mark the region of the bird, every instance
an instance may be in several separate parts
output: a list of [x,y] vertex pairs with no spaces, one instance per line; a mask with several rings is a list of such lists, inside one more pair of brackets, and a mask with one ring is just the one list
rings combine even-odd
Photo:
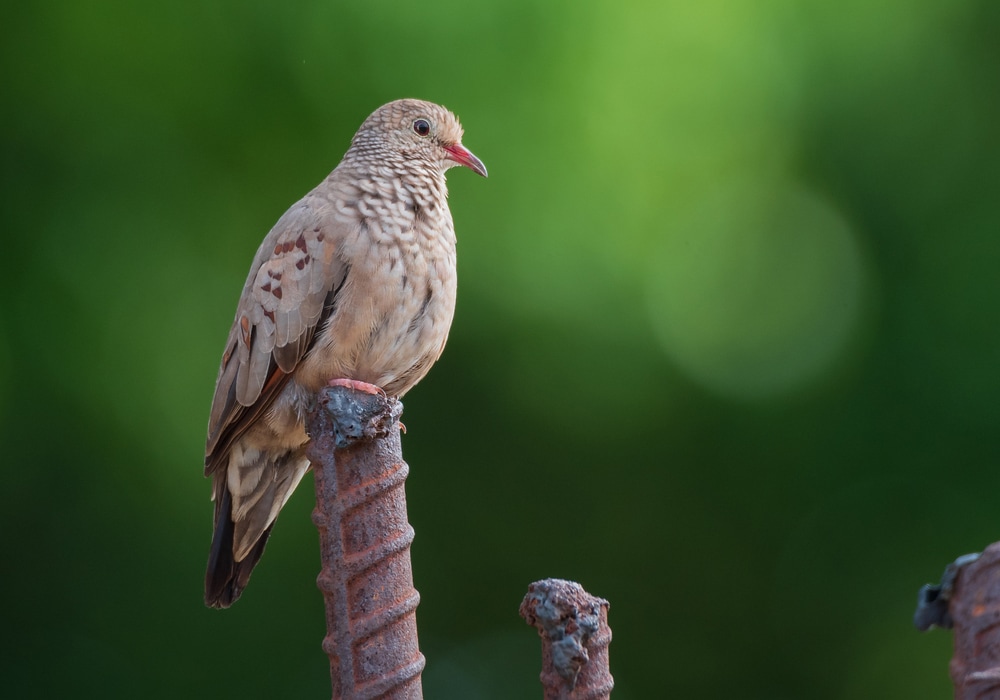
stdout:
[[447,201],[446,170],[461,165],[487,178],[484,163],[462,144],[463,128],[452,111],[431,102],[405,98],[380,106],[363,122],[338,166],[318,185],[284,213],[263,240],[253,260],[223,352],[210,412],[205,457],[205,476],[212,478],[214,529],[205,578],[205,604],[212,608],[229,608],[240,596],[262,554],[278,514],[310,466],[305,450],[308,441],[304,421],[317,390],[332,383],[399,398],[421,380],[443,352],[454,314],[457,280],[455,231]]

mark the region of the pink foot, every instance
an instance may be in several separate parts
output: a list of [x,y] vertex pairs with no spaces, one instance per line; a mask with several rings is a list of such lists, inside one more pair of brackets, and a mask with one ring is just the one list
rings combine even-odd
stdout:
[[337,386],[346,387],[355,390],[374,395],[379,395],[386,398],[386,392],[376,385],[357,380],[342,378],[332,379],[327,383],[331,386]]

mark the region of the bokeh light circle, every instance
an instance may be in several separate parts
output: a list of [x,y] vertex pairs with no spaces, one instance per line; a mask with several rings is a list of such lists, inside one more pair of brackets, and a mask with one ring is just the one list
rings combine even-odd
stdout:
[[666,354],[686,375],[717,393],[746,399],[766,398],[798,389],[821,375],[840,356],[857,323],[861,311],[866,269],[860,247],[848,223],[830,204],[795,183],[781,180],[735,181],[707,195],[667,232],[648,272],[647,297],[650,320]]

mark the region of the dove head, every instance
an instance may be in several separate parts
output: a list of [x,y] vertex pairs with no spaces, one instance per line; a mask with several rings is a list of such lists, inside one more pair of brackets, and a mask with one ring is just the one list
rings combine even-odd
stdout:
[[351,149],[356,157],[367,162],[378,161],[380,165],[430,168],[442,173],[452,166],[463,165],[486,178],[487,170],[481,161],[461,144],[463,130],[456,116],[442,106],[420,100],[402,99],[382,106],[366,119],[353,139]]

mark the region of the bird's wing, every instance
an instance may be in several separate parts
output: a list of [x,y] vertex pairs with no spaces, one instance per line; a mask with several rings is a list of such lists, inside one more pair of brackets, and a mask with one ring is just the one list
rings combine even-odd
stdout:
[[317,327],[332,309],[335,296],[347,275],[347,266],[338,256],[338,245],[344,238],[338,234],[338,224],[330,215],[330,203],[322,198],[309,195],[288,210],[265,238],[256,256],[238,305],[236,316],[225,347],[210,415],[205,463],[206,476],[225,466],[230,448],[236,439],[260,416],[266,411],[283,388],[288,376],[308,351]]

